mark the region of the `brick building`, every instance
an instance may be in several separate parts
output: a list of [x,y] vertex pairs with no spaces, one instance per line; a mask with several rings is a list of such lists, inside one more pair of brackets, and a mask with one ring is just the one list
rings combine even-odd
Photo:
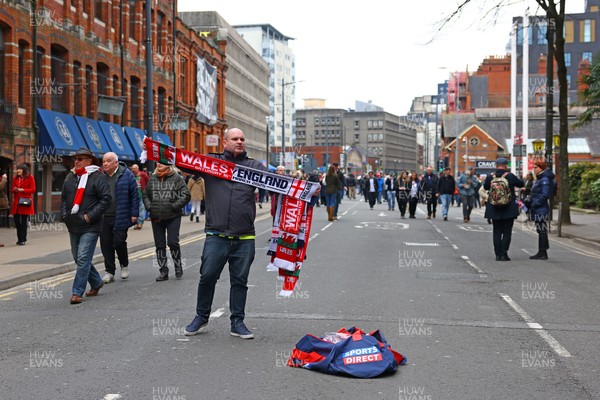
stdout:
[[[30,1],[16,0],[0,2],[0,73],[4,78],[0,86],[0,171],[9,173],[9,181],[17,164],[28,163],[35,177],[38,191],[36,204],[38,213],[52,213],[57,211],[62,183],[72,164],[68,156],[74,150],[83,146],[90,148],[99,156],[108,151],[114,151],[124,160],[134,161],[138,157],[146,112],[145,13],[145,2],[129,1],[38,0],[35,11]],[[220,40],[217,32],[208,32],[202,37],[175,18],[174,2],[158,0],[151,11],[153,57],[152,61],[153,127],[157,138],[194,151],[203,152],[217,148],[205,148],[206,134],[220,135],[226,127],[224,120],[225,42]],[[209,121],[198,120],[196,74],[203,65],[214,68],[212,93],[216,117]],[[102,97],[114,100],[119,96],[125,101],[121,116],[100,112],[99,101]],[[175,130],[170,127],[184,129],[185,125],[174,126],[173,121],[187,121],[187,129]],[[38,46],[34,60],[34,40]]]

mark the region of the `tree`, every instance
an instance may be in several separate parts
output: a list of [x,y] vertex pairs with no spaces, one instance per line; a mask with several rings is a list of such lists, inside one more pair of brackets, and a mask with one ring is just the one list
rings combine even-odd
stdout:
[[[561,224],[571,224],[569,199],[570,185],[568,177],[569,163],[567,146],[569,134],[568,117],[568,91],[567,72],[564,47],[565,43],[564,33],[565,15],[565,6],[566,0],[535,0],[539,7],[545,11],[548,19],[548,25],[554,26],[554,57],[556,61],[559,90],[559,138],[560,136],[558,175],[562,177],[559,188],[559,195],[562,200],[561,205]],[[514,5],[514,0],[461,0],[454,12],[443,20],[440,29],[444,28],[448,23],[460,17],[461,13],[469,3],[477,3],[484,6],[489,5],[489,10],[485,15],[496,17],[500,8]]]
[[580,106],[587,108],[578,116],[577,121],[573,126],[578,127],[585,125],[591,122],[594,117],[600,115],[600,59],[594,58],[593,64],[587,68],[583,75],[581,82],[585,87],[579,92],[579,100],[575,105]]

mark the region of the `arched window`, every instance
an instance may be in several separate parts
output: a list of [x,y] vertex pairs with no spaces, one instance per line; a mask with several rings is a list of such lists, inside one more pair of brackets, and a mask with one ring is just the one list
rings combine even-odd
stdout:
[[5,32],[4,28],[0,25],[0,76],[4,78],[0,79],[0,103],[4,104],[6,103],[5,94],[5,83],[6,79],[4,77],[6,77],[5,64],[5,58],[6,54],[5,45]]
[[61,46],[52,44],[51,49],[51,78],[49,83],[43,86],[47,86],[44,93],[49,93],[51,96],[51,109],[59,112],[68,113],[68,96],[67,92],[68,86],[66,80],[68,51]]

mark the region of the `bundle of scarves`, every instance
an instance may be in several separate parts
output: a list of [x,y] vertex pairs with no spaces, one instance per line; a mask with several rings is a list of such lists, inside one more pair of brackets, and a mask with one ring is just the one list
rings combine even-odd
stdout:
[[144,162],[148,159],[164,164],[174,165],[183,171],[191,173],[200,172],[223,179],[246,184],[279,194],[277,210],[273,223],[271,243],[267,254],[271,256],[271,260],[267,267],[268,270],[278,271],[278,279],[283,281],[282,289],[278,295],[286,297],[291,296],[297,283],[301,267],[305,258],[309,240],[313,206],[317,199],[312,197],[320,186],[318,183],[301,180],[248,167],[208,156],[202,155],[157,142],[146,137],[144,141],[147,150],[142,153],[139,161]]

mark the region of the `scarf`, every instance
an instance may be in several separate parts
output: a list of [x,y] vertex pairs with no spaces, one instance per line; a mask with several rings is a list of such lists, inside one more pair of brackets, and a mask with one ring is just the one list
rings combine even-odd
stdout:
[[81,202],[82,202],[89,175],[99,170],[100,168],[94,165],[90,165],[79,169],[75,169],[74,172],[78,177],[79,181],[75,196],[72,209],[71,210],[71,214],[77,214],[80,208]]
[[143,142],[148,150],[141,153],[140,160],[143,164],[148,159],[164,164],[174,165],[184,171],[192,173],[199,172],[227,180],[242,183],[272,192],[290,196],[307,202],[311,201],[313,195],[319,187],[319,183],[311,182],[252,168],[224,160],[199,154],[170,146],[152,140],[146,137]]

